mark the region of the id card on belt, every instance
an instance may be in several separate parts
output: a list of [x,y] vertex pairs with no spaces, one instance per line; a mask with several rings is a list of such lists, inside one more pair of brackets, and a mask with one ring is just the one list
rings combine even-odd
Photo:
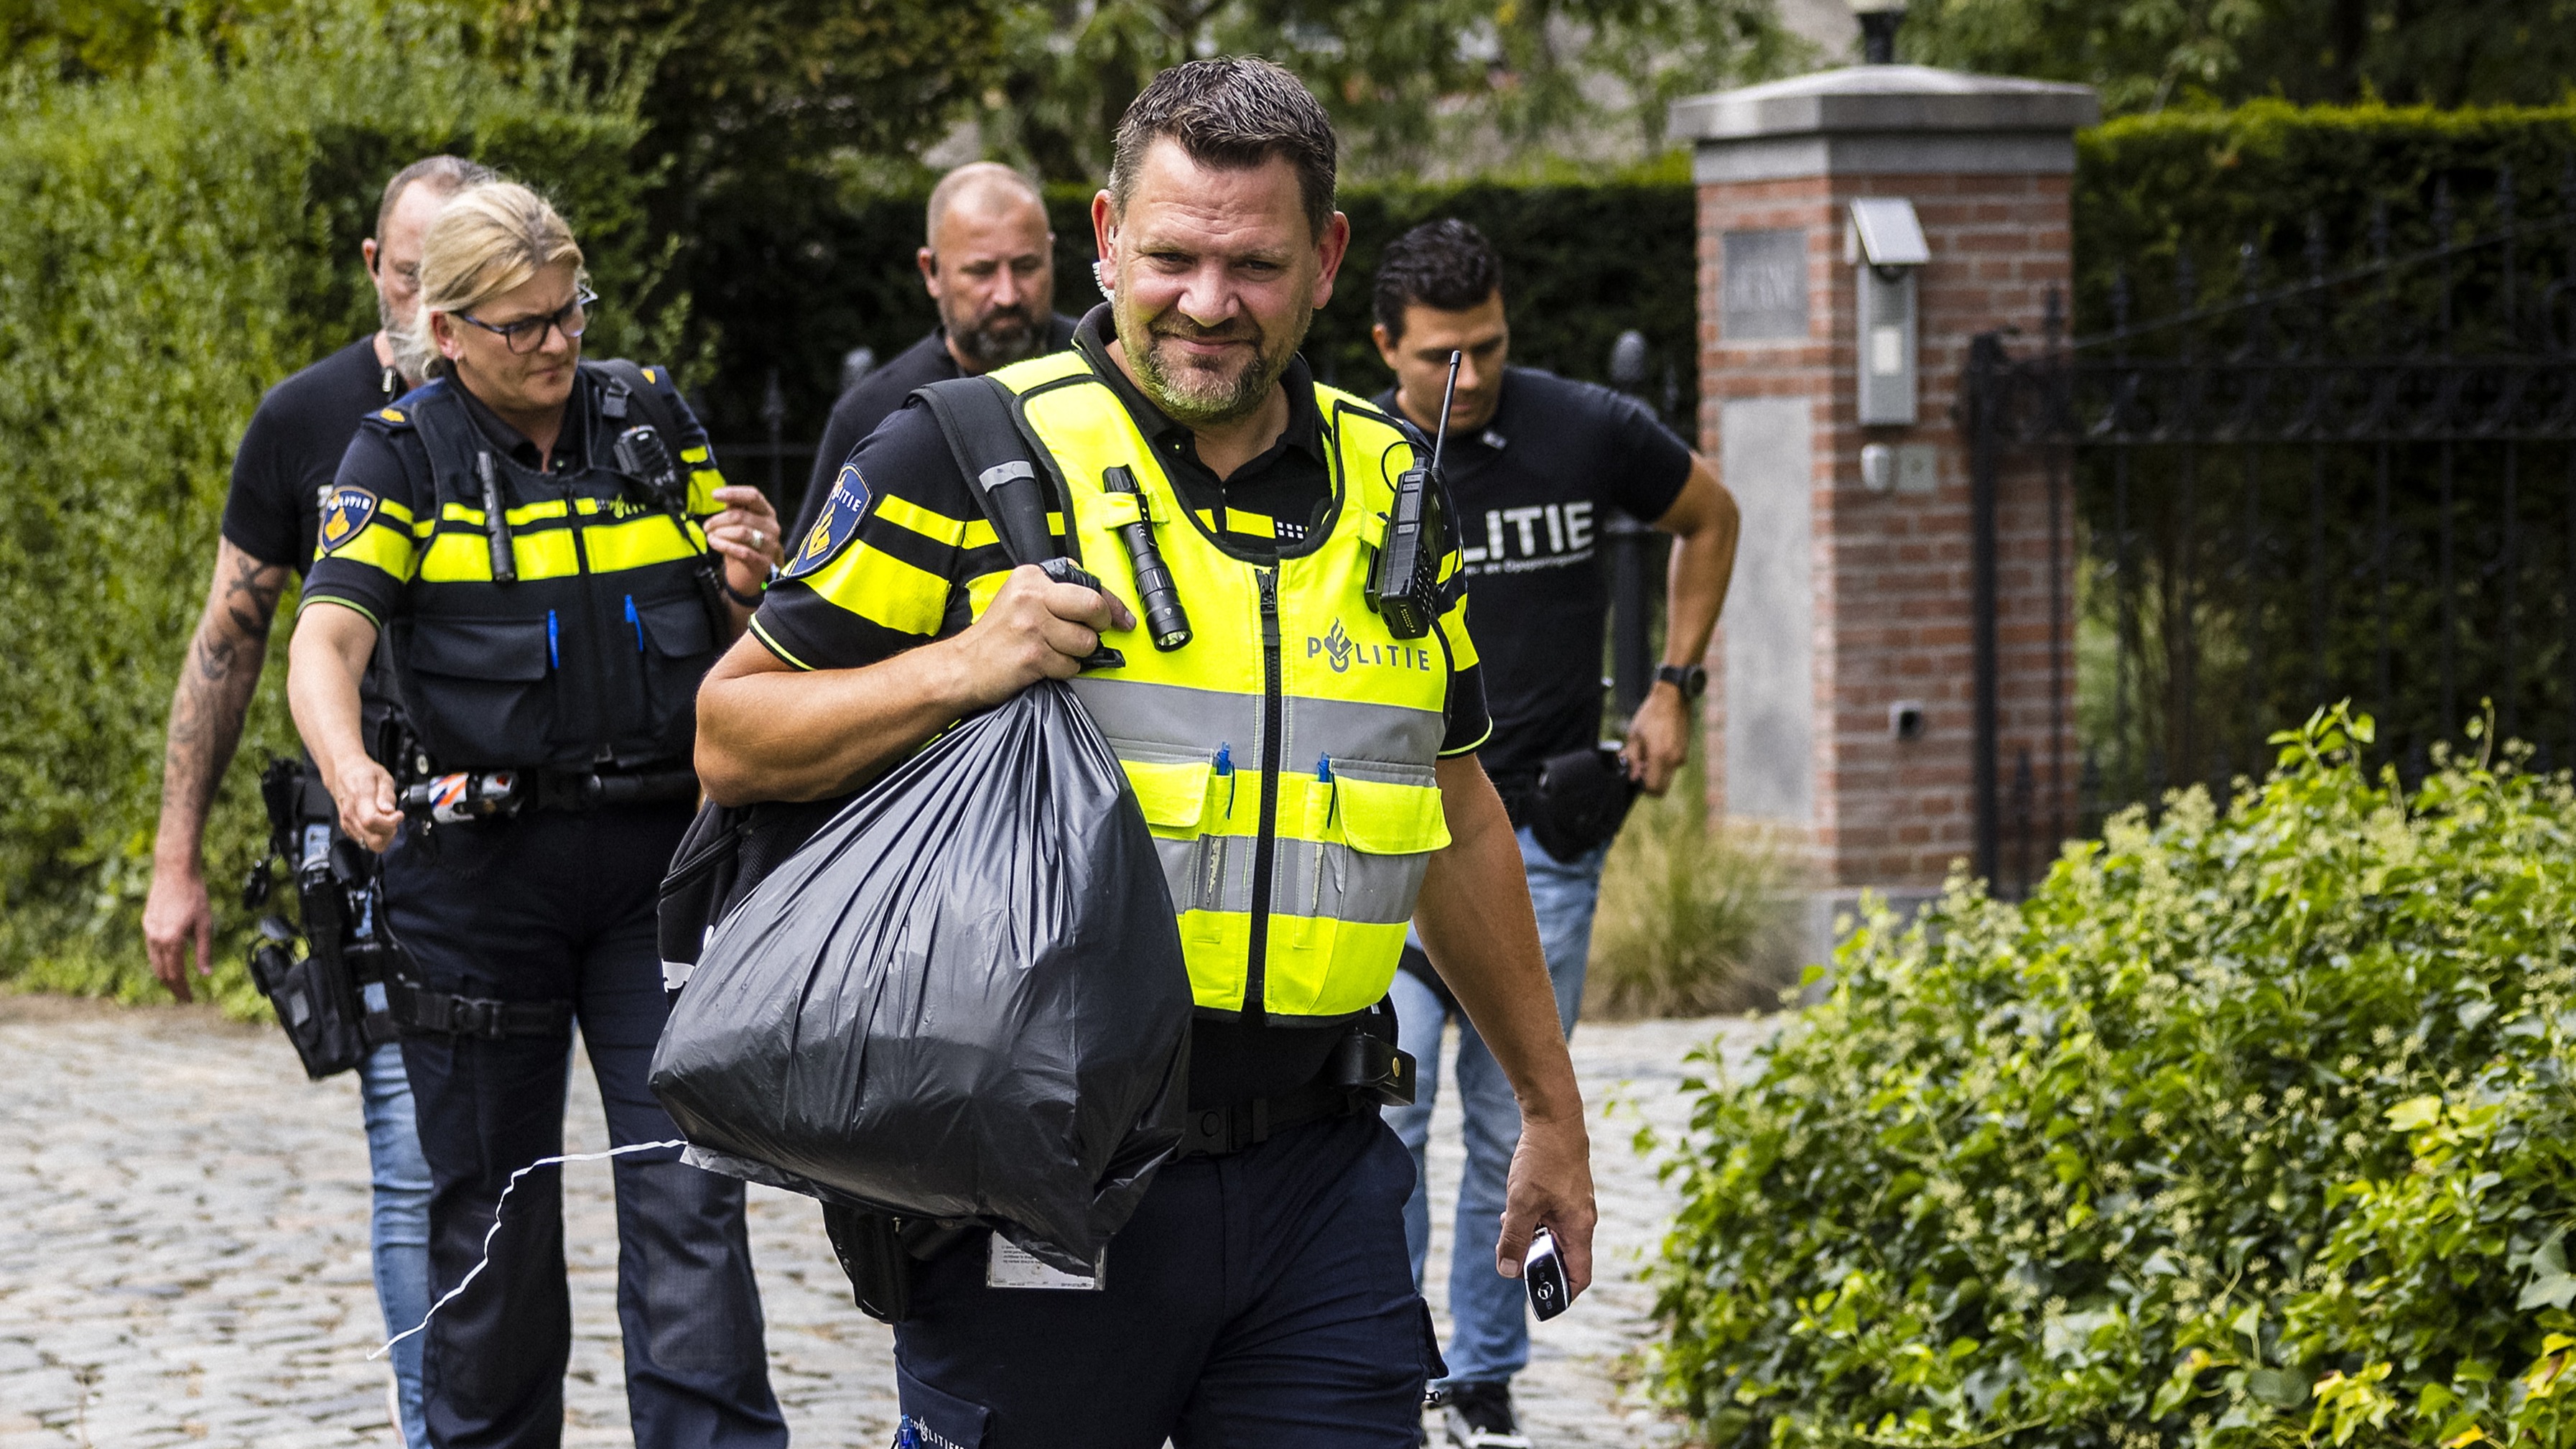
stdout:
[[1105,1283],[1105,1248],[1089,1275],[1068,1273],[1050,1266],[995,1231],[989,1237],[987,1286],[992,1288],[1052,1290],[1100,1291]]

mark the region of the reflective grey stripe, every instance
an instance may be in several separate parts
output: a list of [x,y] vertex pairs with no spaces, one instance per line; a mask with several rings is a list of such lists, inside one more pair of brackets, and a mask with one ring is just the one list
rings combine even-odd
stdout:
[[975,479],[981,491],[988,493],[994,488],[1006,483],[1036,477],[1036,470],[1031,462],[1023,459],[1004,462],[983,470]]
[[[1105,734],[1113,739],[1164,743],[1175,747],[1231,745],[1236,768],[1258,770],[1262,696],[1105,678],[1078,677],[1073,688]],[[1320,756],[1432,764],[1446,728],[1441,711],[1290,695],[1282,701],[1283,738],[1280,758],[1283,771],[1311,770]]]
[[[1327,917],[1364,924],[1394,924],[1409,920],[1430,854],[1376,855],[1342,844],[1281,839],[1275,843],[1272,915]],[[1251,864],[1257,847],[1251,836],[1204,836],[1186,841],[1157,838],[1156,845],[1177,914],[1196,909],[1247,914],[1252,908]]]
[[1076,694],[1105,735],[1115,742],[1159,743],[1172,748],[1196,748],[1212,754],[1220,744],[1229,744],[1235,767],[1258,772],[1262,696],[1078,676],[1072,683]]

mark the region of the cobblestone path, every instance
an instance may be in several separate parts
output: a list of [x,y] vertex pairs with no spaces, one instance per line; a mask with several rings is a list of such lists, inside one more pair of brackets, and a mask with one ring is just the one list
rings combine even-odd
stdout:
[[[170,1444],[279,1449],[391,1445],[383,1368],[365,1357],[383,1337],[368,1270],[366,1163],[354,1080],[306,1084],[277,1032],[225,1022],[202,1008],[126,1009],[46,998],[0,996],[0,1449],[153,1449]],[[1603,1213],[1599,1282],[1571,1314],[1537,1329],[1533,1364],[1517,1385],[1525,1422],[1541,1449],[1678,1444],[1680,1433],[1621,1382],[1622,1361],[1644,1337],[1650,1295],[1635,1275],[1669,1218],[1670,1196],[1628,1146],[1636,1125],[1680,1126],[1685,1053],[1715,1035],[1735,1063],[1768,1031],[1759,1023],[1706,1021],[1583,1026],[1574,1053],[1595,1118],[1595,1171]],[[894,1418],[889,1331],[855,1312],[809,1200],[754,1187],[750,1210],[774,1383],[802,1449],[874,1449],[890,1442]],[[565,1194],[575,1322],[566,1444],[627,1443],[614,1308],[615,1243],[608,1168],[602,1163],[568,1167]],[[568,1142],[575,1152],[605,1147],[595,1088],[577,1067]],[[1435,1204],[1452,1200],[1458,1168],[1454,1106],[1444,1099],[1433,1167]],[[1445,1211],[1437,1210],[1431,1300],[1441,1309],[1447,1249]]]

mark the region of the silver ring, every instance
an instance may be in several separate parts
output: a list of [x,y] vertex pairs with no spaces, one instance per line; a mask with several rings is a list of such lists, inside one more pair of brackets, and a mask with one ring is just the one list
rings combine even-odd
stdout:
[[763,534],[755,528],[751,533],[751,545],[756,552],[763,544]]

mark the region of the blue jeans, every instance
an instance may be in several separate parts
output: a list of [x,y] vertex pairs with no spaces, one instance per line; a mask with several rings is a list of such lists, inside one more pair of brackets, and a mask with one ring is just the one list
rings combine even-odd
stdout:
[[[373,1190],[371,1232],[374,1281],[389,1339],[420,1324],[429,1307],[428,1210],[431,1182],[416,1131],[413,1102],[399,1042],[388,1042],[374,1049],[358,1068]],[[397,1386],[401,1435],[411,1449],[427,1449],[421,1390],[422,1340],[416,1335],[397,1344],[390,1356]],[[384,986],[371,983],[364,988],[369,1009],[383,1009]]]
[[[1451,1384],[1507,1382],[1526,1365],[1530,1348],[1524,1285],[1495,1271],[1494,1259],[1510,1161],[1520,1135],[1520,1118],[1510,1084],[1473,1024],[1459,1012],[1460,1043],[1456,1071],[1464,1115],[1465,1166],[1455,1213],[1448,1295],[1453,1334],[1444,1354]],[[1554,988],[1561,1023],[1570,1035],[1578,1014],[1606,845],[1569,864],[1555,860],[1523,829],[1518,836],[1542,947]],[[1405,1210],[1407,1242],[1416,1284],[1422,1283],[1430,1237],[1427,1149],[1433,1105],[1437,1099],[1441,1035],[1450,1014],[1437,993],[1409,973],[1399,973],[1392,989],[1402,1047],[1418,1062],[1417,1099],[1411,1107],[1389,1109],[1388,1121],[1415,1159],[1416,1183]]]

